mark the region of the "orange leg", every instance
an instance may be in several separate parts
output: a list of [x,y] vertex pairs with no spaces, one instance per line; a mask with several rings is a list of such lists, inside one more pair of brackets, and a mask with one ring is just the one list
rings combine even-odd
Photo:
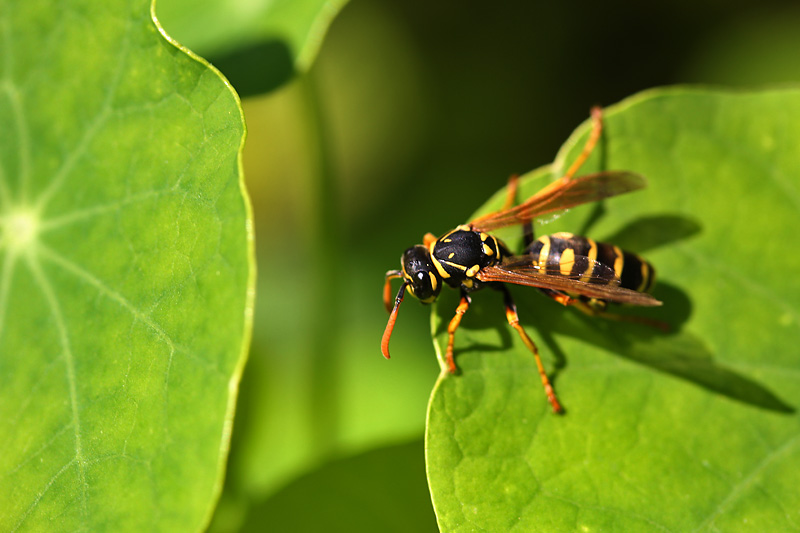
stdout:
[[669,332],[670,326],[665,322],[645,317],[622,315],[606,311],[604,305],[599,307],[580,299],[571,297],[557,291],[545,289],[540,289],[541,292],[555,301],[565,306],[571,306],[590,316],[599,317],[612,320],[642,324],[651,327],[658,329],[664,332]]
[[569,168],[564,176],[561,180],[569,180],[575,175],[588,158],[595,147],[601,135],[603,127],[602,116],[602,109],[596,106],[591,109],[592,130],[586,143],[583,148],[582,152]]
[[430,248],[431,244],[435,242],[438,238],[436,236],[429,232],[424,235],[423,239],[423,243],[426,248]]
[[448,325],[448,344],[446,350],[446,360],[451,374],[455,374],[457,371],[457,367],[454,360],[454,335],[460,324],[462,318],[468,309],[472,299],[467,294],[462,293],[461,300],[456,310],[456,313]]
[[583,301],[574,299],[569,305],[572,305],[587,315],[600,317],[611,320],[641,324],[658,329],[666,333],[670,331],[670,326],[665,322],[658,320],[645,317],[618,314],[609,312],[601,308],[597,308]]
[[[505,203],[501,209],[502,212],[509,209],[516,205],[519,177],[519,176],[515,174],[510,177],[507,187],[507,195]],[[523,240],[526,248],[534,241],[533,224],[530,219],[523,224]]]
[[507,195],[506,200],[501,210],[502,211],[509,209],[516,204],[516,200],[518,185],[518,181],[519,176],[515,174],[509,178],[509,181],[507,187]]
[[581,301],[577,299],[555,290],[547,289],[539,289],[542,293],[557,302],[565,306],[577,305],[576,304]]
[[509,323],[518,333],[525,345],[533,354],[547,398],[555,413],[560,413],[564,411],[559,403],[554,390],[548,378],[540,358],[537,346],[533,342],[519,323],[519,318],[517,312],[516,306],[508,290],[505,286],[501,286],[504,296],[506,312],[506,316]]

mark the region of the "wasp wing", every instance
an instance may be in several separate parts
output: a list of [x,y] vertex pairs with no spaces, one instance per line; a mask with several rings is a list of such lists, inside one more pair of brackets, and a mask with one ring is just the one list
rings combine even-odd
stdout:
[[505,270],[522,273],[535,273],[539,275],[556,276],[569,279],[582,281],[593,284],[620,285],[620,281],[612,267],[586,256],[574,254],[571,260],[566,260],[565,256],[555,257],[547,257],[543,265],[540,257],[535,258],[529,254],[514,256],[505,258],[501,266]]
[[[553,265],[542,268],[530,262],[515,261],[507,264],[487,267],[480,270],[476,276],[480,281],[489,282],[501,282],[552,290],[615,302],[641,306],[660,306],[662,303],[647,293],[643,293],[620,287],[617,279],[600,268],[600,274],[594,271],[590,276],[563,272],[568,269],[570,265],[558,266]],[[594,262],[594,264],[612,270],[604,265]],[[591,262],[590,258],[583,258]]]
[[552,183],[529,198],[524,202],[511,208],[491,213],[477,218],[470,222],[472,229],[479,231],[488,231],[507,226],[525,223],[542,216],[559,212],[582,204],[596,201],[613,196],[640,189],[646,186],[646,179],[638,174],[625,171],[608,171],[570,179],[566,177]]

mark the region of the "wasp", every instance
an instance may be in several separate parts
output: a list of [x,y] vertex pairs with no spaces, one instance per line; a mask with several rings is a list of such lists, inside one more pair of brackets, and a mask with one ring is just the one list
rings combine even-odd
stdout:
[[[611,302],[641,306],[657,306],[662,304],[649,294],[655,278],[655,269],[643,259],[614,245],[567,233],[558,233],[533,239],[533,219],[555,214],[576,206],[640,189],[647,184],[642,176],[628,171],[608,171],[576,177],[576,173],[592,152],[602,133],[602,113],[600,108],[593,108],[591,133],[579,156],[563,176],[515,206],[517,179],[513,176],[509,183],[506,202],[500,210],[481,216],[438,237],[428,233],[422,243],[408,248],[401,257],[401,269],[387,271],[382,299],[390,316],[382,338],[381,351],[389,359],[389,342],[406,290],[424,304],[433,303],[444,285],[460,290],[461,299],[448,326],[448,342],[445,354],[449,373],[458,372],[454,357],[454,336],[471,302],[471,294],[487,286],[502,293],[507,321],[517,332],[534,357],[547,399],[556,414],[563,411],[545,371],[536,345],[521,326],[515,303],[506,284],[530,286],[564,306],[572,306],[587,314],[622,320],[642,322],[661,327],[661,323],[644,318],[608,313],[606,307]],[[520,254],[513,254],[503,242],[488,232],[512,225],[523,225],[524,248]],[[403,281],[391,305],[391,280],[399,278]]]

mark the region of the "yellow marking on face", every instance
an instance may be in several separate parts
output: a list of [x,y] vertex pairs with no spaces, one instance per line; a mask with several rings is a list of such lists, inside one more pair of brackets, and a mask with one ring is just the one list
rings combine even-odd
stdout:
[[551,244],[549,236],[544,236],[538,239],[543,245],[539,253],[538,264],[539,268],[544,271],[546,269],[548,256],[549,256]]
[[567,248],[562,252],[560,262],[560,271],[563,276],[569,276],[571,273],[574,265],[575,259],[575,254],[573,248]]
[[594,269],[594,263],[596,262],[598,249],[597,243],[593,240],[588,238],[585,240],[589,243],[590,247],[587,253],[587,256],[590,260],[586,270],[581,277],[581,281],[588,281],[591,277],[593,273]]
[[436,293],[438,284],[438,278],[434,275],[432,271],[428,271],[429,276],[432,289],[434,294]]
[[432,255],[431,258],[434,265],[437,270],[437,271],[442,278],[445,279],[449,278],[450,276],[444,269],[440,262],[436,257]]
[[613,267],[614,269],[615,276],[617,279],[621,279],[624,265],[624,256],[622,251],[618,246],[613,246],[613,249],[616,256]]
[[475,264],[477,265],[474,265],[468,269],[467,269],[465,273],[467,277],[474,277],[478,272],[481,268],[479,264]]

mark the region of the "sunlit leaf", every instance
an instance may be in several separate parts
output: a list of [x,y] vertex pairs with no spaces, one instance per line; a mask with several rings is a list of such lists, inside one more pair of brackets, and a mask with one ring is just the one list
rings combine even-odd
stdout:
[[221,485],[237,386],[249,337],[253,270],[247,201],[243,196],[238,156],[244,127],[235,95],[215,71],[165,40],[151,18],[150,1],[3,1],[0,5],[0,434],[0,529],[6,531],[97,530],[174,531],[200,529],[207,522]]
[[[649,177],[648,189],[575,210],[537,231],[584,231],[601,240],[616,236],[625,247],[644,253],[661,276],[653,294],[665,303],[663,308],[622,312],[666,320],[673,330],[666,334],[645,326],[592,318],[562,307],[528,288],[513,288],[524,326],[539,346],[567,415],[557,416],[549,410],[532,357],[506,323],[499,294],[477,293],[455,341],[461,376],[442,375],[430,402],[427,441],[429,480],[440,527],[446,531],[469,530],[567,531],[712,530],[780,531],[795,528],[800,519],[800,501],[795,474],[800,468],[799,426],[796,409],[800,402],[800,285],[793,280],[800,267],[796,222],[800,219],[800,150],[800,91],[790,89],[749,93],[726,93],[688,89],[651,91],[625,101],[606,112],[606,135],[585,170],[628,169]],[[436,342],[441,350],[447,338],[442,326],[451,318],[455,298],[440,301],[435,319]],[[584,125],[555,162],[556,175],[575,158],[588,130]],[[523,197],[547,183],[546,169],[525,182]]]

